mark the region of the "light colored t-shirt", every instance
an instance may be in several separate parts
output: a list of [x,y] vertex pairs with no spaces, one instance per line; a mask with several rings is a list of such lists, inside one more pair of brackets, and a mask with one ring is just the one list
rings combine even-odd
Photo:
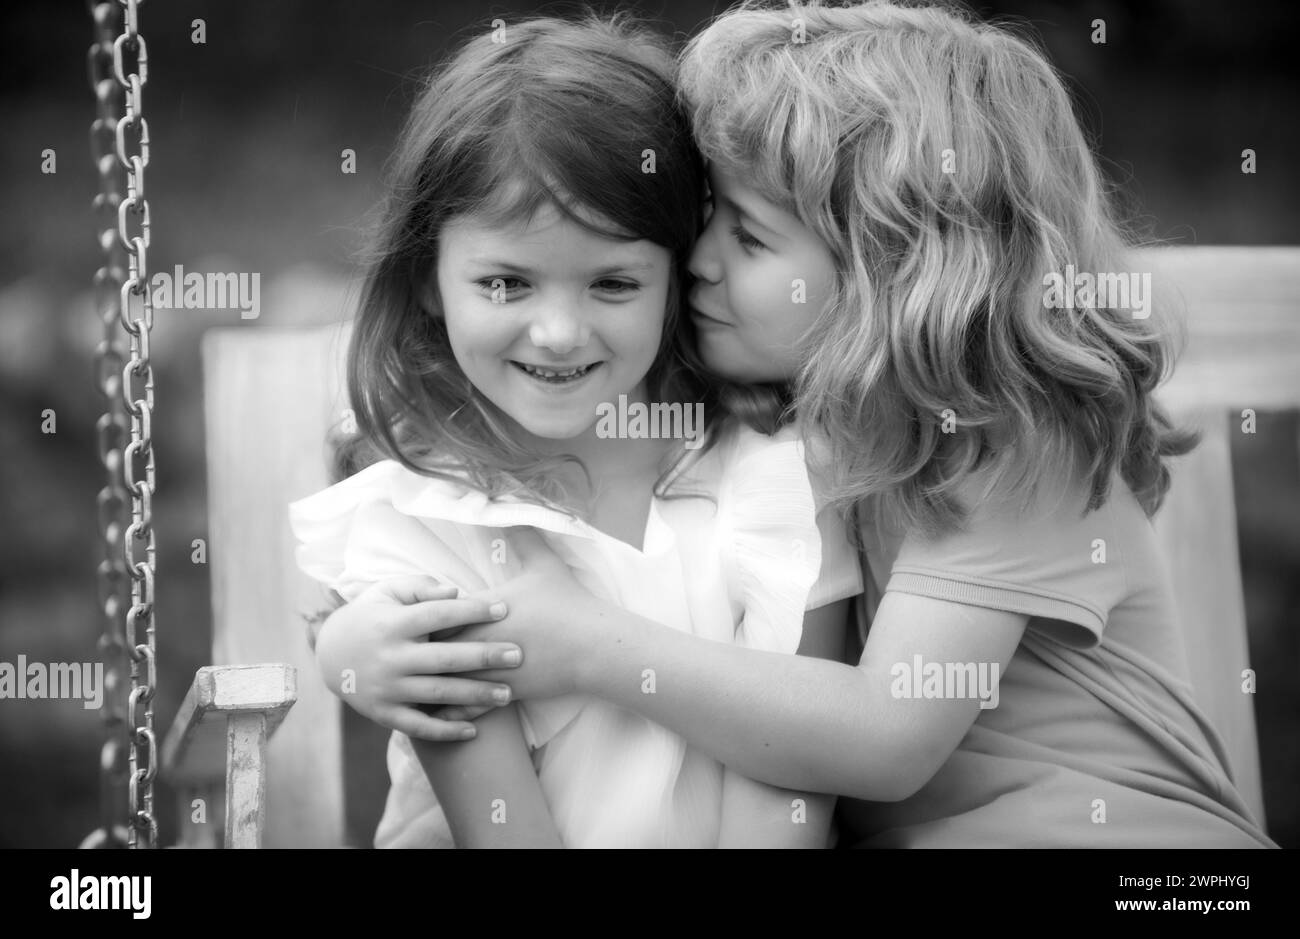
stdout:
[[943,768],[913,796],[896,804],[841,800],[841,843],[885,847],[1274,847],[1232,784],[1221,740],[1193,701],[1170,586],[1152,526],[1128,487],[1117,478],[1107,504],[1085,515],[1083,488],[1074,486],[1025,510],[984,503],[959,533],[931,539],[865,525],[862,531],[875,588],[1030,615],[1024,638],[1001,677],[998,706],[984,710]]
[[[800,643],[804,611],[861,592],[859,560],[847,543],[843,528],[818,517],[800,442],[792,429],[768,438],[733,423],[710,450],[677,478],[671,491],[702,493],[710,498],[655,498],[651,504],[641,551],[559,511],[534,504],[488,497],[464,484],[417,475],[394,461],[383,461],[289,507],[301,568],[351,601],[368,586],[393,576],[424,573],[473,592],[518,575],[507,528],[533,525],[591,593],[668,626],[717,641],[793,654]],[[722,766],[673,733],[635,713],[591,696],[572,695],[519,703],[521,722],[546,801],[566,847],[716,847],[720,823]],[[387,753],[392,786],[375,839],[376,847],[452,847],[448,824],[407,736],[394,732]],[[819,521],[829,534],[823,544]]]

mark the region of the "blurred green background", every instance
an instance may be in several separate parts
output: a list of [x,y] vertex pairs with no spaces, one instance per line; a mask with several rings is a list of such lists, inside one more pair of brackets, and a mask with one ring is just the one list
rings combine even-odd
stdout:
[[[272,3],[177,1],[141,7],[151,73],[143,97],[153,145],[147,176],[153,228],[151,269],[260,271],[263,312],[244,329],[334,321],[347,314],[358,224],[376,199],[384,159],[415,89],[414,78],[465,29],[488,29],[492,18],[569,9],[555,4],[284,0]],[[97,184],[86,136],[94,111],[84,58],[93,32],[82,2],[13,4],[0,98],[5,119],[0,184],[7,223],[0,235],[0,527],[0,661],[93,661],[98,630],[94,570],[99,558],[94,500],[103,481],[92,432],[101,405],[90,357],[100,331],[88,285],[99,260],[89,205]],[[1290,63],[1300,17],[1290,4],[1024,1],[974,4],[983,16],[1011,16],[1034,26],[1074,88],[1112,176],[1131,193],[1151,234],[1183,244],[1300,244],[1296,194],[1296,75]],[[1234,471],[1251,653],[1260,678],[1256,705],[1269,832],[1283,845],[1299,846],[1300,715],[1300,425],[1295,413],[1261,414],[1257,435],[1234,435]],[[159,657],[158,728],[166,728],[197,667],[207,662],[211,620],[207,567],[190,562],[190,542],[207,531],[198,337],[211,325],[242,325],[235,311],[171,311],[158,315],[155,330]],[[97,825],[98,714],[73,701],[0,701],[0,847],[72,846]],[[684,37],[727,4],[662,2],[623,4]],[[173,840],[170,793],[158,796],[165,844]],[[1259,155],[1257,175],[1240,173],[1240,152],[1249,146]],[[356,150],[358,173],[340,173],[340,150]],[[58,433],[41,434],[41,412],[55,409]],[[1092,20],[1106,20],[1107,44],[1091,43]],[[57,174],[41,173],[41,152],[57,152]],[[207,44],[190,42],[193,20],[204,19]]]

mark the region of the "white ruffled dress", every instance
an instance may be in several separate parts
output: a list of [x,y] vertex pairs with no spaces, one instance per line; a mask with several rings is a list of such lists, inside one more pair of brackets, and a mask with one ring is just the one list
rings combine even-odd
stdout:
[[[833,512],[816,513],[801,443],[791,428],[769,438],[734,423],[724,430],[717,444],[679,476],[671,490],[707,493],[711,498],[652,499],[641,551],[561,512],[531,503],[489,499],[475,488],[414,473],[395,461],[382,461],[289,507],[300,568],[351,601],[368,586],[395,576],[422,573],[471,592],[504,582],[517,574],[506,528],[533,525],[591,593],[668,626],[714,640],[793,655],[800,642],[803,612],[862,591],[859,565]],[[566,847],[716,847],[721,815],[722,766],[677,735],[630,711],[586,695],[520,702],[521,721],[543,792]],[[405,734],[393,733],[387,754],[392,787],[375,839],[376,847],[453,847],[447,820]]]

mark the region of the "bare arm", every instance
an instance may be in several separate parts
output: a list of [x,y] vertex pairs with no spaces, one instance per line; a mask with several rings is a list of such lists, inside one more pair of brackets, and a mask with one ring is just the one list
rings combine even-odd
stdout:
[[523,735],[515,704],[487,713],[477,721],[478,735],[474,740],[461,743],[439,743],[412,739],[412,744],[446,814],[457,848],[562,848],[563,844],[544,798]]
[[[838,794],[879,801],[898,801],[914,793],[943,765],[978,716],[981,702],[975,697],[895,697],[899,665],[911,666],[918,654],[925,663],[972,663],[1005,671],[1029,617],[891,591],[882,601],[857,668],[823,659],[784,656],[699,639],[606,605],[586,608],[593,628],[581,630],[588,645],[575,662],[577,687],[634,710],[686,737],[693,745],[745,775],[777,786]],[[654,667],[660,679],[656,695],[639,694],[638,677],[645,667]],[[508,673],[487,673],[510,682]],[[524,640],[525,663],[530,652]]]
[[[917,660],[942,667],[965,663],[1000,677],[1013,657],[1029,616],[896,592],[887,592],[879,605],[858,667],[818,658],[762,652],[692,636],[630,613],[585,592],[558,558],[519,538],[515,549],[530,552],[525,574],[490,590],[491,599],[505,600],[512,610],[503,621],[468,629],[464,639],[515,642],[525,650],[519,669],[476,672],[465,677],[506,682],[519,700],[576,692],[594,694],[637,712],[685,737],[691,744],[744,776],[776,786],[887,802],[905,799],[926,783],[954,751],[983,708],[997,703],[974,696],[914,697],[900,694],[898,670],[912,667]],[[658,677],[656,694],[642,694],[642,670],[653,667]]]
[[[858,667],[818,658],[770,653],[702,639],[662,625],[581,593],[576,584],[559,583],[560,570],[551,569],[508,585],[512,613],[499,623],[472,628],[468,638],[517,642],[525,652],[520,668],[473,673],[473,677],[509,683],[518,699],[577,691],[596,695],[637,712],[685,737],[693,745],[748,778],[789,789],[832,793],[875,801],[900,801],[918,790],[946,761],[981,711],[978,697],[898,697],[899,669],[913,666],[918,655],[923,663],[967,663],[1003,674],[1027,625],[1028,616],[889,591],[880,603]],[[524,599],[563,587],[564,604],[545,602],[554,612],[527,611]],[[641,672],[652,667],[659,678],[655,695],[641,694]]]
[[[720,848],[800,848],[821,849],[827,846],[836,796],[780,788],[751,780],[728,767],[724,771],[721,826],[719,844]],[[808,612],[805,616],[798,654],[837,661],[842,658],[849,601],[842,601]]]

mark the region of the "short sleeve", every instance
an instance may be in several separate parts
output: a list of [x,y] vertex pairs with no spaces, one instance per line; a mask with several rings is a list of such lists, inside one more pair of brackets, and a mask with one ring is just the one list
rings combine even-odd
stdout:
[[742,427],[736,441],[733,457],[724,471],[723,504],[730,543],[729,560],[732,591],[738,593],[744,614],[736,633],[736,642],[753,648],[794,654],[801,640],[803,616],[821,565],[822,549],[813,496],[800,442],[790,433],[767,437]]
[[[865,529],[862,536],[878,545],[891,540],[897,547],[884,590],[1030,615],[1030,629],[1076,649],[1089,649],[1099,644],[1111,609],[1123,598],[1125,590],[1124,564],[1125,536],[1116,522],[1117,502],[1133,501],[1127,490],[1114,493],[1106,505],[1085,514],[1086,496],[1081,486],[1071,486],[1030,506],[980,500],[973,485],[967,491],[970,516],[960,532],[931,537],[912,532],[900,535]],[[1125,484],[1116,480],[1116,491]]]

